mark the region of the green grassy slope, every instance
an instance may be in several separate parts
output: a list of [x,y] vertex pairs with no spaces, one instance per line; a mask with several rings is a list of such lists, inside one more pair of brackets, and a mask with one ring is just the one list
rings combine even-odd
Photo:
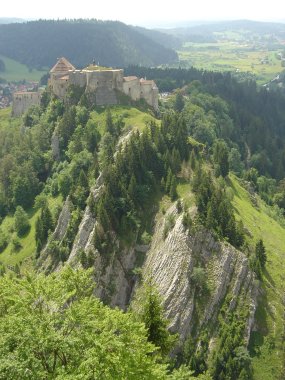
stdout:
[[[38,215],[39,217],[40,210],[30,209],[28,212],[29,220],[31,227],[28,233],[19,239],[19,241],[21,248],[16,251],[13,244],[13,240],[16,236],[16,232],[13,232],[14,220],[13,216],[9,216],[5,217],[0,225],[3,231],[7,233],[10,238],[9,243],[5,250],[0,254],[0,262],[6,266],[14,266],[17,264],[24,268],[30,267],[33,259],[36,248],[35,235],[35,225]],[[52,213],[58,205],[59,207],[62,203],[62,196],[57,197],[48,199],[49,206]]]
[[[122,117],[123,121],[125,124],[125,129],[130,130],[134,128],[141,130],[145,127],[146,123],[147,123],[153,120],[158,121],[146,111],[145,112],[133,107],[127,106],[117,105],[119,106],[112,106],[111,111],[113,121],[116,121],[117,118]],[[106,108],[102,108],[102,112],[93,111],[91,115],[92,119],[99,125],[99,130],[102,136],[103,135],[105,126],[106,114]]]
[[[12,118],[11,115],[12,109],[11,107],[7,107],[9,108],[0,109],[0,131],[5,129],[7,127],[11,127],[11,128],[19,126],[21,123],[21,118]],[[1,140],[0,142],[1,144]]]
[[31,81],[39,81],[40,79],[48,70],[44,71],[39,71],[34,69],[30,70],[27,66],[20,63],[14,60],[1,55],[0,54],[0,58],[5,64],[6,69],[5,72],[0,72],[0,77],[7,80],[8,81],[20,81],[24,80]]
[[256,314],[256,324],[259,332],[253,332],[250,344],[250,351],[253,356],[254,374],[254,379],[259,380],[271,380],[284,379],[283,367],[284,359],[284,355],[282,352],[284,325],[284,307],[283,300],[284,296],[285,262],[285,229],[278,222],[268,215],[270,210],[260,199],[257,199],[257,207],[249,194],[239,183],[236,177],[231,176],[230,180],[234,195],[233,204],[235,208],[237,218],[242,219],[245,227],[249,233],[248,240],[249,244],[254,245],[258,239],[263,239],[267,252],[268,259],[260,296],[259,297],[260,302]]
[[[185,43],[182,49],[178,50],[179,59],[185,63],[188,63],[199,69],[202,69],[218,71],[249,72],[256,75],[257,84],[263,84],[269,81],[282,71],[281,61],[276,58],[276,54],[280,51],[278,49],[269,52],[260,48],[250,50],[244,47],[244,42],[239,43],[235,41],[220,42],[203,44],[197,43]],[[264,64],[261,61],[268,58],[268,63]]]

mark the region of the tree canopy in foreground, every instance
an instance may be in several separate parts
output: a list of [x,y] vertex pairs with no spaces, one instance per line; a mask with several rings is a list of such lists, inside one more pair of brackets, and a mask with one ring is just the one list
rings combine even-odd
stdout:
[[0,379],[73,379],[163,379],[167,377],[166,366],[157,362],[159,358],[154,345],[148,342],[146,330],[143,324],[136,322],[134,316],[130,313],[124,313],[117,309],[110,309],[93,296],[94,284],[90,271],[74,270],[66,266],[62,271],[48,276],[32,274],[22,278],[10,278],[6,276],[0,278]]

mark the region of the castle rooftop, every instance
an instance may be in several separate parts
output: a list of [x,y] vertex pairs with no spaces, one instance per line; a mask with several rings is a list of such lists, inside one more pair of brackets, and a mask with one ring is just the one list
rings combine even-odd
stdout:
[[86,71],[117,71],[116,69],[114,70],[114,69],[110,67],[106,67],[92,64],[88,66],[83,70]]
[[66,58],[62,57],[63,58],[59,58],[57,62],[50,71],[50,73],[62,72],[66,72],[72,70],[72,71],[76,69],[75,68]]
[[137,80],[138,78],[135,76],[126,76],[128,77],[124,77],[124,81],[128,82],[129,81]]

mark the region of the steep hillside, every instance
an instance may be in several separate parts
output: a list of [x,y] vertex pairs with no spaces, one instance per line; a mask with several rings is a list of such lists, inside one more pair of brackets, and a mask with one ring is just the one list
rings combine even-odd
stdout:
[[[264,280],[260,288],[258,299],[259,303],[255,317],[255,324],[251,338],[250,345],[250,349],[253,356],[254,374],[255,372],[254,380],[262,379],[266,380],[281,379],[284,377],[284,353],[283,349],[284,319],[284,277],[285,255],[285,230],[284,219],[280,218],[272,209],[265,205],[258,196],[248,193],[241,185],[233,175],[231,178],[231,184],[234,194],[233,202],[238,217],[243,221],[244,225],[248,232],[248,241],[251,246],[259,239],[263,239],[266,248],[268,253],[268,262],[264,276]],[[282,226],[278,221],[282,221]]]
[[[66,280],[73,278],[68,267],[79,269],[84,279],[90,273],[96,284],[94,292],[106,304],[127,310],[146,326],[149,341],[156,345],[171,379],[191,379],[190,374],[204,380],[281,380],[284,376],[284,356],[283,337],[284,319],[283,280],[285,237],[284,123],[285,117],[281,94],[258,90],[254,82],[238,83],[230,76],[197,71],[167,70],[165,75],[173,74],[172,81],[193,81],[173,94],[163,97],[160,120],[145,104],[136,103],[137,108],[125,105],[107,108],[94,106],[91,93],[83,93],[74,85],[64,103],[47,90],[43,95],[42,104],[28,110],[22,119],[9,119],[7,111],[0,112],[0,213],[1,275],[13,264],[16,275],[23,276],[23,261],[28,257],[38,273],[44,272],[51,279],[59,278],[63,272]],[[74,299],[73,284],[71,288],[67,286],[68,300]],[[121,336],[121,330],[114,329],[115,335]],[[171,372],[178,367],[179,377]],[[40,305],[43,297],[36,292]],[[98,354],[98,346],[90,345]],[[161,75],[161,70],[149,70]]]
[[13,59],[32,68],[40,68],[51,67],[58,57],[65,56],[77,67],[84,67],[94,59],[102,65],[117,67],[123,67],[129,64],[143,64],[148,66],[174,62],[177,58],[177,54],[172,50],[163,46],[131,27],[119,22],[90,20],[90,21],[77,20],[73,21],[42,21],[4,25],[0,25],[0,54]]

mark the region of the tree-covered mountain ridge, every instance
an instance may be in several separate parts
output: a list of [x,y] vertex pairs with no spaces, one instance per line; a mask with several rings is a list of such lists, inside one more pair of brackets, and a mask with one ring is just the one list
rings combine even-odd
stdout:
[[[23,306],[23,314],[26,319],[31,305],[50,325],[50,309],[58,327],[62,306],[52,306],[52,297],[57,297],[57,305],[69,304],[59,329],[48,329],[54,338],[37,357],[35,348],[41,338],[40,331],[33,341],[33,349],[24,360],[32,359],[34,378],[50,370],[54,377],[70,372],[74,377],[95,368],[100,350],[88,341],[81,361],[69,348],[63,329],[72,322],[73,301],[86,302],[87,294],[67,284],[73,276],[68,267],[89,269],[96,284],[94,293],[109,305],[131,310],[132,315],[145,325],[144,336],[160,349],[156,361],[146,363],[145,351],[142,361],[151,372],[162,359],[167,368],[159,366],[152,374],[153,378],[189,379],[193,376],[202,379],[259,379],[261,372],[264,379],[281,379],[283,375],[283,359],[282,336],[284,321],[282,301],[282,276],[284,245],[284,167],[282,161],[276,171],[257,154],[266,151],[270,160],[275,156],[267,148],[273,144],[282,158],[284,110],[278,106],[285,95],[260,90],[252,83],[238,84],[230,75],[200,72],[195,69],[166,71],[155,70],[151,72],[173,86],[183,80],[183,88],[163,99],[160,105],[161,115],[154,115],[142,104],[96,109],[88,96],[75,88],[70,88],[66,101],[62,102],[47,91],[43,95],[41,106],[30,109],[21,120],[0,117],[1,132],[0,209],[2,218],[0,238],[2,269],[6,301],[9,305],[1,320],[6,342],[10,341],[12,332],[8,316],[15,318],[8,289],[15,289],[4,281],[12,263],[20,287],[29,288]],[[41,290],[44,277],[40,278],[32,297],[30,288],[25,282],[24,269],[33,266],[48,275],[48,281],[57,281],[68,293],[55,295]],[[28,339],[7,347],[2,353],[15,363],[22,360]],[[123,360],[119,349],[125,336],[114,321],[117,348],[103,340],[101,346]],[[76,328],[69,337],[78,341],[77,326],[89,326],[90,316],[85,307],[81,315],[75,302]],[[101,370],[113,369],[108,378],[124,378],[125,372],[116,372],[121,367],[105,363],[112,358],[108,354]],[[268,142],[261,137],[256,145],[253,137],[255,128],[272,137]],[[13,373],[8,361],[4,361],[0,370],[13,378]],[[66,349],[57,351],[58,334],[62,333]],[[24,325],[17,319],[19,336],[32,336],[23,334]],[[97,305],[90,301],[93,312],[101,318]],[[129,370],[132,356],[121,363]],[[32,258],[27,262],[28,246],[33,248]],[[70,367],[65,365],[66,352],[70,355]],[[106,325],[94,329],[107,333]],[[168,334],[166,327],[178,335]]]
[[[148,35],[142,34],[139,30],[116,21],[84,20],[40,20],[23,23],[17,23],[5,25],[0,25],[0,54],[13,59],[32,68],[42,68],[51,67],[58,57],[65,56],[73,62],[76,67],[85,67],[87,62],[92,63],[94,59],[102,65],[114,67],[124,67],[130,64],[140,64],[151,66],[167,63],[172,63],[177,60],[177,53],[158,42],[163,40],[163,34],[155,31]],[[152,34],[155,39],[151,38]]]

